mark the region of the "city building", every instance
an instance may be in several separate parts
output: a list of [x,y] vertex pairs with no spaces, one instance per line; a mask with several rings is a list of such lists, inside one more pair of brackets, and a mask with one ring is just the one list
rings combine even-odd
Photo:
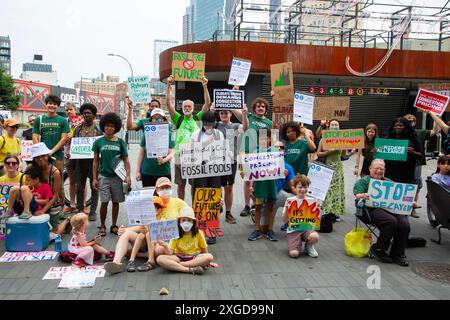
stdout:
[[75,89],[96,93],[105,94],[109,94],[114,95],[116,91],[116,87],[119,82],[120,84],[120,78],[117,76],[107,76],[105,80],[103,73],[101,76],[94,79],[86,78],[82,77],[80,81],[77,81],[74,85]]
[[[192,4],[186,8],[186,12],[184,16],[183,17],[183,41],[182,39],[183,44],[186,44],[194,42],[193,37],[193,29],[194,9],[194,5]],[[192,0],[191,3],[193,2]]]
[[11,75],[11,42],[9,36],[0,36],[0,68],[6,70],[6,74]]
[[170,48],[174,47],[178,45],[178,41],[166,40],[155,40],[154,43],[153,64],[153,78],[159,78],[159,57],[160,53]]
[[23,66],[22,73],[20,77],[21,80],[43,83],[56,86],[58,81],[57,78],[57,72],[53,70],[53,65],[44,63],[42,55],[36,55],[35,53],[32,63],[24,63]]

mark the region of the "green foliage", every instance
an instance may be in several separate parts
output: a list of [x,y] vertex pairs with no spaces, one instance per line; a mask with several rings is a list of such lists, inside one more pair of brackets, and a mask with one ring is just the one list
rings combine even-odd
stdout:
[[6,74],[5,70],[0,68],[0,105],[4,106],[7,110],[16,111],[19,107],[19,97],[15,96],[14,89],[14,83],[12,78]]

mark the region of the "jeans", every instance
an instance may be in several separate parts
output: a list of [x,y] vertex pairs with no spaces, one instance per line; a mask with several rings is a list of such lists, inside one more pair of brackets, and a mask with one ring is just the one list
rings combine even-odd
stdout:
[[93,188],[93,161],[89,159],[87,160],[78,160],[78,164],[77,169],[78,169],[77,180],[77,208],[84,208],[84,201],[85,187],[87,178],[89,178],[90,183],[92,203],[91,202],[90,212],[91,214],[96,212],[97,208],[99,195],[98,191]]

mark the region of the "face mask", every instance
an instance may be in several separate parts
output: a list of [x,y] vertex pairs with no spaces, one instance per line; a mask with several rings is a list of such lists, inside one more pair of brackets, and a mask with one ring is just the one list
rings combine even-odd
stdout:
[[205,130],[205,134],[210,135],[214,134],[213,133],[213,129],[207,129],[209,130]]
[[158,191],[158,195],[161,197],[171,197],[172,195],[172,190],[170,189],[165,189]]
[[191,231],[191,230],[193,226],[193,222],[189,221],[186,221],[180,224],[180,225],[182,228],[184,232],[188,232]]
[[156,123],[160,123],[164,122],[164,119],[160,118],[156,119],[152,119],[152,122]]

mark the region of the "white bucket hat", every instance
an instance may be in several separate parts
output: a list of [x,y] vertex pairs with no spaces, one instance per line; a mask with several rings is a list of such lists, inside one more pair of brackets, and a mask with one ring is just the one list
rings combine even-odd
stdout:
[[157,114],[162,115],[160,116],[165,117],[165,114],[163,110],[159,108],[154,108],[156,109],[153,109],[151,113],[151,117],[152,117]]
[[[31,146],[31,151],[32,157],[33,159],[37,157],[45,155],[49,155],[51,151],[45,144],[46,143],[39,143]],[[55,159],[50,157],[49,160],[50,161],[54,160]]]

